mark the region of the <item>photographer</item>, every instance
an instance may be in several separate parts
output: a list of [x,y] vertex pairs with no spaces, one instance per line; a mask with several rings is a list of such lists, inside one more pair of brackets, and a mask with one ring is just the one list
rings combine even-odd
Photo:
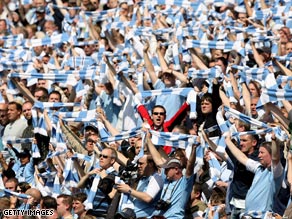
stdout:
[[149,155],[145,155],[138,160],[138,175],[139,179],[137,188],[133,189],[127,184],[117,184],[117,191],[124,193],[128,193],[132,198],[134,206],[135,206],[134,210],[137,218],[148,217],[152,216],[155,209],[155,205],[160,196],[161,191],[163,186],[163,181],[161,177],[157,172],[157,168],[152,158],[153,157]]
[[183,169],[179,160],[175,158],[170,158],[162,165],[161,160],[156,156],[158,152],[157,150],[151,141],[150,133],[148,131],[146,139],[149,151],[153,158],[153,159],[157,166],[161,166],[161,174],[164,180],[164,184],[161,195],[160,199],[157,203],[153,218],[158,218],[177,219],[185,217],[185,210],[186,204],[189,199],[191,193],[194,180],[194,164],[196,160],[196,145],[193,146],[191,154],[187,163],[186,172],[184,176],[182,172]]

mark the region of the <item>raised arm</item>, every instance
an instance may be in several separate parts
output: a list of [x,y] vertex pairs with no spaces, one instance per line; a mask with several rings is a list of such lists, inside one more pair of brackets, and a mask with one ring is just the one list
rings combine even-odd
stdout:
[[248,17],[251,17],[253,13],[253,9],[250,7],[249,2],[248,0],[244,0],[245,7],[247,12]]
[[251,115],[251,95],[247,86],[246,83],[242,83],[242,94],[246,110],[248,113],[248,115]]
[[199,55],[197,54],[196,50],[192,49],[190,49],[192,60],[195,64],[196,62],[197,67],[202,70],[207,70],[208,68],[203,62]]
[[161,50],[160,43],[159,41],[157,44],[157,50],[156,48],[158,58],[159,60],[160,66],[163,72],[167,70],[168,68],[168,66],[165,60]]
[[272,137],[272,162],[273,166],[276,166],[280,161],[280,149],[279,142],[276,140],[275,135],[273,132]]
[[154,67],[152,64],[148,54],[149,48],[149,42],[146,42],[143,49],[143,56],[145,64],[146,69],[149,75],[153,85],[154,84],[155,84],[158,79],[158,78],[155,72]]
[[167,158],[162,156],[153,144],[151,140],[150,134],[147,130],[148,134],[147,132],[146,137],[147,148],[151,155],[152,155],[153,159],[153,160],[158,167],[160,167],[166,162]]
[[188,83],[188,79],[187,76],[180,72],[174,70],[168,69],[164,72],[169,72],[169,73],[174,75],[177,79],[183,83]]
[[235,146],[231,139],[230,135],[228,135],[225,140],[226,144],[228,147],[230,151],[237,160],[244,165],[246,165],[248,158],[248,157]]
[[194,144],[192,147],[191,155],[190,156],[187,162],[186,171],[186,177],[188,178],[192,176],[194,172],[194,166],[196,159],[196,151],[197,145]]
[[260,68],[264,67],[264,63],[261,58],[257,50],[256,49],[255,45],[253,44],[255,43],[251,43],[251,46],[253,53],[254,58],[256,62]]

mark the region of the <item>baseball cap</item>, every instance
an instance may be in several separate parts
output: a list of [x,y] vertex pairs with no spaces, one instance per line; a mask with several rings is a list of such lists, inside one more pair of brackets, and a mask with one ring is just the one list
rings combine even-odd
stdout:
[[182,168],[180,161],[181,160],[179,160],[175,158],[169,158],[166,162],[166,163],[162,165],[162,168],[166,169],[178,167],[178,168]]

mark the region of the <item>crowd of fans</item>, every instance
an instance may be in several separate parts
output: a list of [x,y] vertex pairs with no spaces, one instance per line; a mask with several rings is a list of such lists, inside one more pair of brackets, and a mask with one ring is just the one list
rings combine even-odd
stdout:
[[[174,1],[106,0],[1,0],[0,5],[0,162],[1,166],[0,189],[0,213],[7,209],[53,209],[53,214],[40,216],[47,219],[60,218],[96,219],[113,218],[209,218],[221,219],[232,218],[292,218],[292,150],[290,139],[292,117],[291,90],[292,63],[291,1],[243,0]],[[36,218],[37,216],[1,215],[7,218]]]

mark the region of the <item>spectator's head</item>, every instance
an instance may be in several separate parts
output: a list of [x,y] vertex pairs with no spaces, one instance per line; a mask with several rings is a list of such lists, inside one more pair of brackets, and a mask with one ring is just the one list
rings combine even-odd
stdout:
[[15,178],[11,178],[7,180],[4,184],[5,188],[11,191],[16,192],[18,184],[18,180]]
[[130,146],[135,147],[137,139],[138,141],[140,137],[141,138],[140,136],[132,136],[134,137],[130,137],[128,141],[129,141]]
[[7,197],[1,197],[0,200],[0,208],[1,214],[4,209],[9,209],[10,207],[10,199]]
[[87,199],[87,195],[84,193],[78,193],[74,195],[73,196],[73,209],[74,213],[78,215],[80,218],[80,216],[85,214],[86,212],[85,206],[84,206],[83,202]]
[[138,165],[138,175],[141,176],[145,176],[147,177],[152,175],[157,169],[157,168],[155,164],[151,155],[145,155],[139,159],[137,163]]
[[14,122],[20,118],[22,113],[22,105],[20,103],[13,101],[8,103],[8,114],[7,112],[9,122]]
[[5,103],[0,103],[0,125],[5,126],[9,123],[8,117],[7,115],[8,109],[8,105]]
[[44,0],[33,0],[33,7],[37,8],[38,7],[46,6],[46,1]]
[[28,37],[26,38],[31,39],[35,36],[36,31],[37,33],[37,29],[36,25],[32,24],[33,25],[27,25],[25,28],[27,32],[28,36]]
[[31,154],[30,154],[28,149],[25,149],[17,155],[20,160],[21,165],[25,165],[29,163],[30,162]]
[[240,150],[247,155],[250,154],[252,154],[254,152],[258,142],[258,137],[257,139],[256,135],[252,135],[248,134],[249,135],[241,135],[240,138]]
[[292,41],[290,41],[286,43],[285,48],[285,53],[286,55],[290,53],[292,53]]
[[86,139],[86,150],[87,150],[89,155],[91,155],[94,151],[94,147],[98,141],[99,139],[98,135],[96,134],[91,134],[93,135],[89,135]]
[[248,85],[248,88],[252,97],[260,97],[261,91],[261,86],[259,82],[252,80],[251,80]]
[[135,155],[138,155],[142,147],[142,138],[138,138],[138,140],[137,138],[134,145],[135,149]]
[[224,53],[223,54],[223,50],[219,49],[211,49],[211,53],[212,59],[216,59],[222,57],[223,57]]
[[280,38],[280,42],[285,44],[286,43],[291,40],[291,33],[289,28],[287,27],[282,27],[279,31]]
[[54,21],[50,20],[47,20],[44,25],[44,29],[45,33],[49,36],[53,35],[51,34],[58,30],[58,28],[56,24],[55,25]]
[[36,17],[37,21],[41,21],[41,20],[45,19],[46,13],[45,14],[46,10],[46,7],[44,6],[39,6],[41,7],[37,7],[36,10]]
[[26,182],[20,182],[17,187],[17,192],[20,193],[24,193],[29,189],[31,188],[30,184]]
[[252,96],[250,105],[251,115],[254,119],[255,118],[259,115],[258,114],[256,107],[259,99],[259,97],[253,97]]
[[193,189],[191,195],[191,200],[201,200],[203,190],[202,185],[201,183],[195,182],[194,187],[193,185]]
[[108,0],[108,1],[107,5],[108,9],[113,9],[118,7],[118,0]]
[[24,193],[27,195],[31,196],[33,200],[32,199],[31,205],[35,207],[39,204],[40,204],[40,203],[42,196],[39,190],[35,188],[31,188],[29,189]]
[[93,124],[89,124],[85,126],[85,130],[84,133],[85,131],[84,136],[86,140],[90,135],[98,135],[99,133],[97,127],[96,128]]
[[99,159],[100,167],[103,169],[107,169],[113,165],[116,161],[117,157],[117,153],[115,149],[111,148],[107,148],[103,149],[100,155],[100,161]]
[[238,132],[240,132],[249,131],[250,129],[250,124],[246,123],[241,120],[237,119],[235,119],[235,126]]
[[271,142],[264,142],[260,145],[259,150],[259,155],[258,153],[259,161],[260,162],[262,166],[266,167],[266,168],[271,166],[272,160],[272,153]]
[[29,101],[27,101],[23,103],[22,107],[22,111],[24,116],[26,120],[30,120],[32,117],[32,111],[31,111],[33,104]]
[[69,215],[71,215],[72,204],[73,202],[72,196],[64,194],[62,194],[57,197],[57,210],[59,217],[65,217]]
[[57,210],[57,203],[56,199],[50,196],[46,196],[42,198],[41,203],[41,209],[52,209]]
[[43,102],[47,102],[48,98],[48,90],[46,88],[42,87],[37,87],[39,88],[36,88],[34,92],[34,96],[37,101]]
[[165,173],[166,175],[168,180],[170,181],[174,181],[180,179],[182,176],[182,168],[180,160],[179,160],[175,158],[170,158],[161,166],[165,169]]
[[176,77],[172,74],[168,72],[163,72],[162,75],[161,79],[165,85],[167,87],[171,87],[175,85]]
[[0,19],[0,36],[4,36],[6,34],[7,30],[7,23],[5,19]]
[[205,115],[209,114],[213,112],[213,100],[211,94],[207,93],[206,94],[205,93],[201,99],[201,110],[204,115]]
[[215,59],[215,66],[217,66],[221,67],[222,71],[225,75],[226,72],[226,69],[228,65],[228,62],[226,58],[222,57],[219,57]]
[[211,196],[209,201],[211,206],[217,206],[223,204],[225,204],[226,193],[224,189],[222,188],[216,187],[214,188],[213,188]]
[[43,79],[38,79],[38,81],[36,85],[37,88],[44,87],[42,88],[47,88],[48,84],[47,85],[47,80]]
[[91,56],[95,50],[95,45],[89,44],[85,44],[83,48],[84,52],[86,56]]
[[124,2],[120,3],[120,7],[119,5],[120,11],[120,15],[123,16],[127,17],[129,12],[129,7],[127,2]]
[[4,184],[8,179],[15,178],[15,172],[11,169],[13,168],[8,168],[7,170],[3,170],[2,173],[2,178]]
[[162,126],[165,120],[166,116],[166,110],[163,106],[159,105],[157,105],[152,108],[152,113],[151,117],[153,121],[155,129],[160,129]]
[[61,94],[57,91],[53,90],[55,91],[53,91],[50,93],[48,98],[48,102],[61,102]]

